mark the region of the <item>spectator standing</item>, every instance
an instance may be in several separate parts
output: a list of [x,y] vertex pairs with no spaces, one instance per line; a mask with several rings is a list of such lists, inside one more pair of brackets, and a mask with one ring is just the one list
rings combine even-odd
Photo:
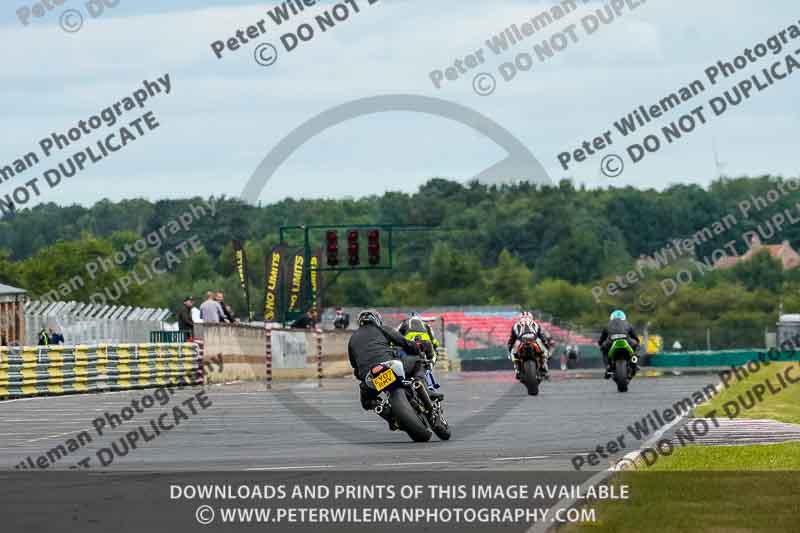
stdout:
[[192,312],[194,308],[192,296],[187,296],[184,300],[183,305],[177,314],[178,326],[179,331],[187,332],[188,336],[188,342],[192,342],[194,335],[194,321]]
[[307,311],[305,315],[301,317],[292,323],[290,327],[294,329],[312,329],[316,326],[317,320],[317,315],[316,310],[312,308]]
[[56,332],[53,327],[48,327],[48,331],[50,342],[50,344],[55,345],[60,345],[64,344],[64,337],[60,332]]
[[50,342],[50,339],[48,331],[46,328],[42,328],[38,336],[38,345],[41,346],[49,346]]
[[193,306],[191,309],[191,316],[193,324],[199,324],[203,322],[199,308]]
[[238,323],[241,321],[240,320],[236,315],[234,311],[230,305],[226,304],[225,303],[224,308],[226,315],[231,323]]
[[219,323],[225,321],[225,316],[223,310],[218,302],[214,298],[214,294],[212,291],[208,291],[206,300],[200,307],[201,320],[202,319],[204,323]]
[[225,322],[233,323],[235,316],[233,313],[231,308],[224,301],[224,293],[218,290],[216,293],[215,300],[219,305],[222,311]]
[[345,313],[343,309],[340,307],[335,310],[335,317],[333,323],[335,329],[347,329],[349,326],[350,318],[349,314]]

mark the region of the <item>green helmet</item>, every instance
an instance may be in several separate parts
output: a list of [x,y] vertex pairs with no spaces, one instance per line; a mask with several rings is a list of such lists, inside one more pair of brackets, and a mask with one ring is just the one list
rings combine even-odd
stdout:
[[610,318],[612,320],[627,320],[626,315],[622,310],[615,310],[611,313]]

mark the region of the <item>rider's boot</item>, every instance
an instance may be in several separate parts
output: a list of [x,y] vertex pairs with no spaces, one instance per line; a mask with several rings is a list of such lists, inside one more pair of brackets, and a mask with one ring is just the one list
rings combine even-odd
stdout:
[[387,422],[390,430],[395,431],[399,429],[391,413],[388,403],[385,403],[378,406],[375,410],[376,413]]
[[604,379],[611,379],[614,373],[614,370],[610,362],[607,365],[604,376]]
[[542,376],[545,380],[549,380],[550,378],[549,370],[549,366],[547,358],[543,358],[543,360],[541,366],[541,370]]
[[378,397],[374,391],[368,387],[365,383],[361,382],[359,386],[360,396],[360,401],[363,409],[368,411],[373,410],[380,404]]
[[432,362],[426,373],[425,380],[429,397],[433,401],[442,401],[444,398],[444,394],[437,391],[440,386],[436,380],[432,372],[433,365]]

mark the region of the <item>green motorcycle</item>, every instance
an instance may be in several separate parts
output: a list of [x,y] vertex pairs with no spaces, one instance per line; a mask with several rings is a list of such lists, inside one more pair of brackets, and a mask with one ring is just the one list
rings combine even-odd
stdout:
[[629,382],[634,376],[637,370],[638,358],[635,351],[631,346],[626,335],[618,339],[616,335],[612,337],[612,344],[608,351],[608,356],[610,364],[613,370],[613,378],[616,383],[619,392],[627,392]]

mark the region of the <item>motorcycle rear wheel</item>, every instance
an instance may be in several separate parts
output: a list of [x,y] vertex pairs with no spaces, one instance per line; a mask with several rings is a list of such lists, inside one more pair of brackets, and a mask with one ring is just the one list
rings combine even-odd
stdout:
[[623,359],[616,361],[615,366],[615,372],[614,379],[617,385],[618,392],[623,393],[628,391],[629,374],[628,373],[628,361]]
[[409,435],[414,442],[426,442],[430,440],[432,433],[427,424],[421,416],[412,406],[408,399],[406,390],[402,388],[398,388],[390,393],[390,402],[393,416],[395,417],[399,427]]
[[539,385],[538,368],[536,363],[533,359],[524,361],[523,366],[523,381],[526,386],[529,395],[536,396],[539,392]]

